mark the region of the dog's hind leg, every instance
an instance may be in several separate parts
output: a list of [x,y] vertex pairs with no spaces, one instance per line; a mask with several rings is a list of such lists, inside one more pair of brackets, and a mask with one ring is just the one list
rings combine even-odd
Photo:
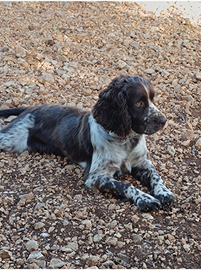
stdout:
[[29,148],[27,146],[27,141],[29,133],[29,131],[34,125],[34,117],[29,113],[21,117],[14,119],[9,125],[4,128],[0,130],[0,150],[1,150],[9,152],[14,152],[21,153]]

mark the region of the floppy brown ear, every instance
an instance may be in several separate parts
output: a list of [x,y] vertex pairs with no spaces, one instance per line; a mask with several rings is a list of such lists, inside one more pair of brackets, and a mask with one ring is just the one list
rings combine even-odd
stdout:
[[98,124],[100,124],[105,130],[114,132],[116,134],[121,137],[128,135],[131,129],[131,118],[128,112],[127,98],[125,89],[126,79],[125,75],[115,79],[110,83],[108,87],[99,94],[99,99],[95,105],[93,109],[93,116]]

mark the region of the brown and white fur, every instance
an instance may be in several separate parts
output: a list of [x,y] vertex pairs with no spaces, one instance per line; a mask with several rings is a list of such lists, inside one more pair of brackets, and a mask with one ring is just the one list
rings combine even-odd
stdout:
[[[166,117],[153,105],[154,91],[153,86],[146,78],[138,76],[120,76],[112,81],[105,90],[99,93],[99,99],[93,108],[91,112],[82,111],[77,108],[57,105],[42,105],[29,107],[8,109],[0,111],[0,116],[5,118],[11,115],[17,116],[11,123],[0,131],[0,149],[5,151],[22,153],[24,151],[45,153],[66,156],[81,165],[85,170],[84,177],[85,185],[89,188],[95,188],[104,193],[107,192],[130,200],[141,210],[149,210],[158,209],[164,205],[171,205],[174,201],[174,196],[170,190],[164,185],[162,180],[156,171],[149,158],[145,140],[145,134],[152,134],[163,128],[166,122]],[[151,195],[141,191],[132,185],[119,181],[114,178],[115,175],[120,175],[129,173],[149,188]]]

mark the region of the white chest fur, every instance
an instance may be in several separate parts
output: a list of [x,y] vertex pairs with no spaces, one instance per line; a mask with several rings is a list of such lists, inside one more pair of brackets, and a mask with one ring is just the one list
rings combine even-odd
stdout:
[[94,118],[90,115],[89,121],[91,136],[91,140],[94,150],[92,160],[92,164],[90,172],[98,171],[99,170],[104,171],[108,173],[112,176],[117,172],[121,174],[126,172],[130,173],[132,168],[133,167],[138,165],[143,162],[147,155],[147,149],[144,135],[134,134],[132,136],[128,136],[128,138],[124,140],[119,139],[114,133],[108,132],[103,129],[100,125],[96,123]]

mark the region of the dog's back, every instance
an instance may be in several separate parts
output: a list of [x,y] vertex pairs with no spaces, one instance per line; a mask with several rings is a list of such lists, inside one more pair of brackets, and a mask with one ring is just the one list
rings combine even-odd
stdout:
[[0,111],[0,117],[8,118],[11,114],[18,116],[7,126],[1,130],[0,137],[0,149],[11,152],[16,152],[20,153],[24,151],[45,153],[66,156],[79,163],[84,162],[90,162],[92,154],[92,148],[89,129],[88,118],[90,113],[85,111],[70,107],[57,105],[39,105],[41,106],[36,106],[24,108],[14,108]]

